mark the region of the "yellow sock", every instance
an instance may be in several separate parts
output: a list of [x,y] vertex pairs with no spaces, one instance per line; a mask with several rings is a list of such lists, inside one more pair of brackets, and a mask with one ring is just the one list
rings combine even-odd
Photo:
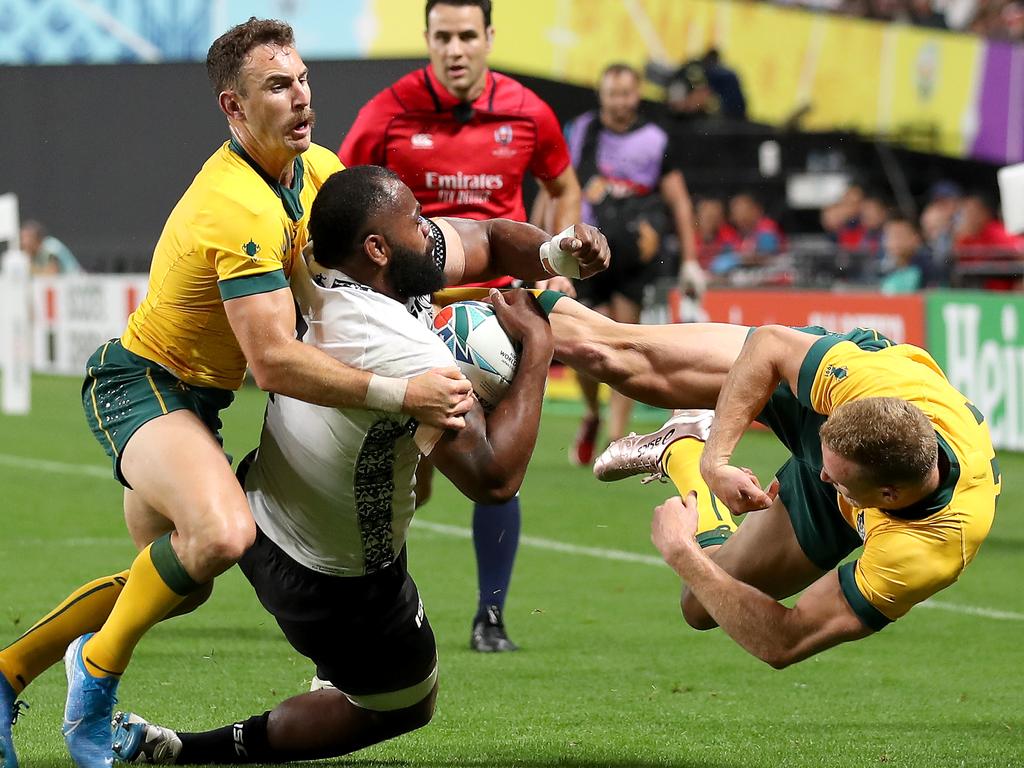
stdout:
[[16,640],[0,652],[0,672],[18,694],[40,674],[61,659],[68,645],[80,635],[98,630],[107,619],[130,573],[125,571],[118,574],[103,577],[82,585]]
[[722,544],[737,528],[728,509],[720,500],[713,496],[700,474],[699,466],[704,447],[704,442],[694,438],[683,438],[672,443],[666,451],[662,461],[663,468],[683,498],[692,491],[696,491],[697,495],[698,513],[697,542],[702,548]]
[[127,666],[136,645],[148,629],[161,620],[189,594],[198,587],[182,566],[171,546],[169,533],[144,549],[133,562],[127,583],[103,626],[83,646],[83,658],[88,672],[99,677],[122,674]]

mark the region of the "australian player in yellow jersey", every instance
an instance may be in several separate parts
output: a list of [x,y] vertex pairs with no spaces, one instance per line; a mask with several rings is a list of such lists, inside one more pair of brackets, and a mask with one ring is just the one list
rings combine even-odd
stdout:
[[292,29],[281,22],[252,19],[225,32],[210,48],[206,66],[232,137],[208,160],[172,212],[155,249],[147,298],[133,315],[123,336],[104,345],[90,358],[82,395],[90,427],[112,460],[115,475],[125,487],[124,502],[127,526],[141,552],[127,571],[86,583],[0,654],[0,766],[17,768],[11,733],[18,693],[64,653],[69,685],[63,732],[73,759],[84,768],[111,765],[110,720],[116,687],[141,636],[157,621],[203,602],[212,579],[234,564],[255,538],[255,527],[245,497],[221,448],[219,411],[230,403],[248,365],[260,388],[321,405],[403,412],[442,428],[460,428],[471,403],[470,386],[453,367],[407,380],[382,378],[348,367],[295,337],[295,306],[287,283],[291,267],[307,241],[308,214],[318,187],[341,166],[333,153],[310,143],[313,122],[307,69],[294,46]]
[[[564,298],[550,314],[556,345],[555,356],[633,397],[659,406],[716,409],[679,411],[658,432],[616,440],[595,462],[594,473],[605,481],[648,472],[671,477],[681,494],[655,509],[652,540],[686,585],[680,605],[687,623],[700,630],[720,626],[745,649],[775,667],[784,667],[837,644],[871,635],[957,579],[976,554],[991,525],[1002,480],[983,415],[949,383],[935,361],[922,348],[893,343],[871,330],[832,335],[819,328],[747,327],[730,325],[628,326],[613,323]],[[749,470],[728,464],[743,431],[756,420],[770,427],[793,454],[766,491]],[[805,589],[793,609],[776,601]],[[835,567],[863,544],[858,560]],[[747,515],[738,530],[728,511]]]

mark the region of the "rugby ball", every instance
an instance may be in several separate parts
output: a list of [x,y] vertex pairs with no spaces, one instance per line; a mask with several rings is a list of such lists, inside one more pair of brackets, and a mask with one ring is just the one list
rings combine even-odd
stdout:
[[436,314],[433,324],[434,331],[448,347],[461,371],[470,381],[475,393],[485,410],[492,410],[504,395],[513,378],[519,359],[519,348],[504,332],[490,305],[479,301],[461,301],[446,306]]

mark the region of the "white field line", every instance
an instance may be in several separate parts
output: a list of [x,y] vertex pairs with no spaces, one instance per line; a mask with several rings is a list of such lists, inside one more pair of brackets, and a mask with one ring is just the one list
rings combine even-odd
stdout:
[[[567,554],[660,567],[664,566],[663,560],[655,556],[619,550],[584,546],[538,537],[522,535],[519,543],[524,546]],[[77,464],[35,459],[8,454],[0,454],[0,465],[47,472],[107,478],[112,479],[110,470],[94,465]],[[931,599],[920,604],[922,608],[939,610],[997,620],[1014,621],[1024,621],[1024,613],[1005,611],[975,606],[948,603]],[[412,524],[416,528],[446,536],[464,539],[472,539],[472,532],[469,528],[438,523],[416,517]],[[75,539],[76,542],[113,543],[113,539]]]

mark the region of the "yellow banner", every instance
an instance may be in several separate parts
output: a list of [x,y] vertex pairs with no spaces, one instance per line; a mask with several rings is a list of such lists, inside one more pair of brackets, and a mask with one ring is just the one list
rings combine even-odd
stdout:
[[[799,110],[807,109],[804,127],[815,129],[852,129],[865,133],[904,134],[911,144],[916,136],[930,142],[929,130],[936,134],[940,150],[955,155],[969,152],[969,121],[984,44],[976,37],[811,13],[764,4],[700,0],[496,0],[492,20],[496,31],[491,63],[499,69],[592,87],[606,64],[622,61],[640,68],[652,57],[680,64],[716,45],[725,63],[736,70],[742,80],[751,120],[779,125]],[[367,53],[372,57],[425,57],[423,0],[373,0],[374,15]]]

